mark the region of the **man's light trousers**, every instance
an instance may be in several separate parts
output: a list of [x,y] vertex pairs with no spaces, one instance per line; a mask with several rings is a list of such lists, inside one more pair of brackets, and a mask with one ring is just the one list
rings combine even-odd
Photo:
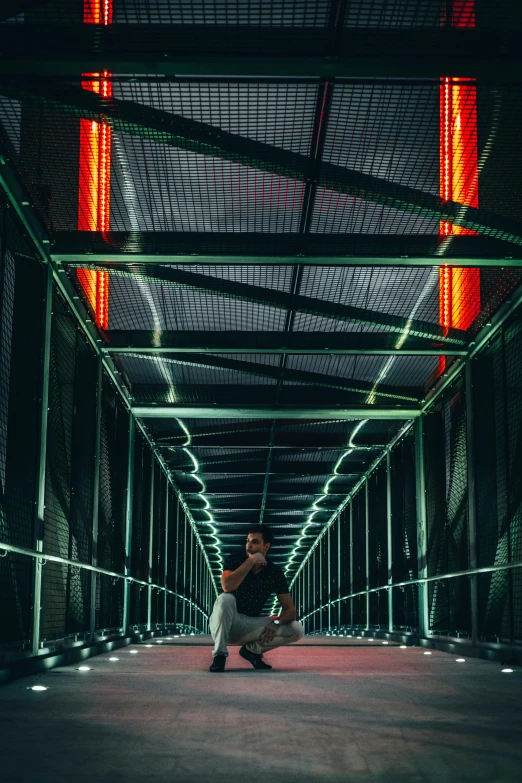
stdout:
[[299,641],[304,636],[304,629],[301,623],[294,621],[279,627],[273,639],[268,645],[260,644],[258,640],[264,629],[271,621],[272,617],[251,617],[237,612],[235,595],[229,593],[222,593],[216,600],[210,620],[210,631],[215,643],[213,654],[214,658],[217,654],[228,655],[227,644],[244,645],[253,653],[261,654],[277,647]]

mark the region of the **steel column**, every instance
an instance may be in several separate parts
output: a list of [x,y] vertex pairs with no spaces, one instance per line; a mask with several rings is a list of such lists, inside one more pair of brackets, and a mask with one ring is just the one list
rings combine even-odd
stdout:
[[[96,395],[95,434],[94,467],[93,494],[92,539],[91,552],[91,565],[96,567],[98,563],[98,529],[99,513],[100,479],[101,437],[103,374],[103,367],[101,357],[97,356],[97,365]],[[91,641],[95,634],[96,597],[98,576],[94,571],[91,575],[90,594],[90,619],[89,626]],[[125,591],[124,594],[124,608],[123,627],[125,631]]]
[[[350,561],[350,594],[353,594],[354,590],[353,581],[354,583],[353,576],[353,504],[351,499],[349,505],[349,539]],[[350,624],[352,628],[354,623],[353,608],[353,598],[350,598]]]
[[[38,481],[36,491],[36,513],[33,532],[33,548],[39,552],[43,552],[44,533],[45,497],[48,414],[52,316],[53,279],[52,270],[49,265],[46,270],[46,285],[43,303],[43,341],[40,396],[40,419],[38,469]],[[42,558],[35,558],[32,579],[32,604],[31,608],[32,644],[32,654],[36,655],[40,647],[41,616],[42,572]]]
[[[476,523],[476,488],[475,473],[474,412],[473,371],[472,361],[470,358],[466,363],[465,372],[466,428],[467,485],[468,489],[468,528],[469,562],[470,569],[478,568],[477,532]],[[479,612],[478,575],[470,576],[471,621],[472,645],[476,646],[479,635]]]
[[[386,455],[386,494],[387,516],[387,568],[388,584],[391,585],[393,581],[392,569],[393,567],[392,530],[392,514],[391,491],[391,453],[388,448]],[[394,629],[393,618],[393,591],[391,587],[387,592],[388,608],[388,629],[391,633]]]
[[[324,535],[319,540],[319,606],[323,606],[323,549]],[[323,630],[323,608],[319,612],[319,630]]]
[[[423,419],[419,418],[415,423],[415,467],[416,489],[417,529],[417,544],[418,578],[427,578],[427,520],[425,474],[424,427]],[[429,624],[428,589],[427,583],[420,583],[418,589],[419,613],[419,636],[426,638],[430,637]]]
[[[127,577],[131,575],[132,559],[132,539],[133,505],[134,469],[135,429],[135,421],[133,417],[129,415],[129,430],[128,451],[127,474],[126,502],[125,523],[125,550],[124,573]],[[130,621],[130,594],[131,584],[125,579],[124,584],[123,625],[123,634],[129,633]]]
[[[337,514],[337,547],[338,569],[338,576],[337,580],[338,584],[338,594],[337,596],[339,600],[341,596],[341,514]],[[342,601],[338,600],[338,625],[341,626],[341,602]]]
[[[186,514],[184,511],[183,516],[184,521],[183,534],[183,584],[182,589],[183,590],[179,591],[182,595],[186,595],[187,559],[187,521]],[[186,625],[186,601],[182,601],[182,609],[183,625]]]
[[[149,584],[152,583],[152,571],[153,549],[154,525],[154,485],[155,465],[154,454],[151,452],[151,469],[150,492],[149,525],[149,542],[148,565],[148,580]],[[147,589],[147,630],[152,631],[152,588],[150,585]]]
[[[165,524],[164,555],[164,585],[167,589],[168,567],[168,551],[169,529],[169,484],[168,479],[166,479],[165,498]],[[165,589],[164,596],[164,610],[163,614],[165,627],[167,624],[167,593]]]
[[328,571],[328,623],[329,631],[331,631],[331,600],[332,596],[331,583],[331,528],[329,527],[327,531],[327,553],[328,561],[327,565]]
[[366,604],[366,630],[369,630],[370,626],[370,596],[369,592],[370,586],[370,567],[369,544],[369,509],[368,486],[368,478],[366,478],[364,483],[365,499],[365,560],[366,582],[366,594],[365,598]]

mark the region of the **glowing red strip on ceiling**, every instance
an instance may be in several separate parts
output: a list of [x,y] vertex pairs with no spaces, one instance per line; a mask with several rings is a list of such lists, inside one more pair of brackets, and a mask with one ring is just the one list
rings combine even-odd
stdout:
[[[110,182],[112,129],[105,123],[99,123],[88,120],[80,120],[79,190],[78,207],[78,230],[108,232],[110,228]],[[109,278],[107,273],[87,270],[78,270],[78,277],[90,306],[94,312],[97,325],[103,329],[108,329],[109,313]],[[108,26],[112,22],[112,0],[84,0],[84,23]],[[100,94],[105,97],[112,96],[112,83],[109,79],[110,73],[105,71],[101,73],[83,74],[88,79],[82,82],[83,88]]]
[[[478,153],[476,84],[474,79],[445,76],[440,81],[440,195],[443,200],[478,208]],[[480,273],[479,269],[459,268],[445,266],[440,268],[439,283],[439,323],[445,328],[468,329],[480,313]],[[459,28],[473,28],[475,24],[475,0],[455,0],[452,5],[450,25]],[[440,224],[440,236],[447,242],[451,236],[474,235],[475,232],[443,220]],[[441,372],[445,369],[446,363],[442,357],[439,368]]]

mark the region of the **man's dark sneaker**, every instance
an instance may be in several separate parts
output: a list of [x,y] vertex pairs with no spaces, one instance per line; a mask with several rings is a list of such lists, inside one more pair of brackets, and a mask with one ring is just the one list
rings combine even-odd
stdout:
[[223,654],[218,654],[213,658],[213,662],[209,668],[209,672],[224,672],[225,668],[226,660],[227,656]]
[[239,649],[240,656],[249,661],[255,669],[262,670],[271,670],[272,666],[263,662],[261,654],[256,654],[251,652],[244,646]]

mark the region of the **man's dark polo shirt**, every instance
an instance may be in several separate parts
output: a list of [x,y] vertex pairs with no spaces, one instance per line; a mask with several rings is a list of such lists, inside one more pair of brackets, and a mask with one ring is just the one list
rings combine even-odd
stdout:
[[[272,592],[277,595],[289,593],[289,586],[285,575],[282,569],[272,563],[267,558],[267,565],[262,567],[260,571],[256,574],[251,570],[236,590],[231,593],[235,595],[238,613],[250,616],[261,616],[265,604]],[[239,552],[228,557],[225,561],[223,571],[234,571],[247,560],[247,555]]]

